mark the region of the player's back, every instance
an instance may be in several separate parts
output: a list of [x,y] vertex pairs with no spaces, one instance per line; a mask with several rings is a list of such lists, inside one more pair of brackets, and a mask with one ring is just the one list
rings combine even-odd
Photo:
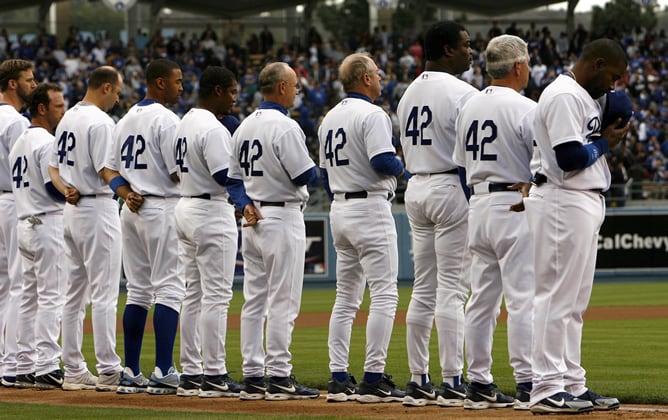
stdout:
[[81,195],[104,194],[111,194],[111,191],[98,174],[103,168],[110,145],[114,122],[108,115],[95,105],[87,103],[80,102],[66,112],[57,126],[55,136],[57,161],[60,176],[67,184],[76,188]]
[[583,144],[587,144],[591,138],[600,136],[601,122],[600,118],[601,112],[600,105],[590,97],[586,90],[576,83],[572,78],[561,74],[556,80],[546,87],[539,100],[534,121],[535,134],[541,158],[541,170],[547,177],[550,182],[563,188],[577,190],[605,189],[609,187],[611,178],[606,159],[599,159],[593,164],[581,170],[565,172],[559,167],[553,147],[571,141],[577,141]]
[[123,118],[116,125],[113,135],[113,146],[110,157],[114,167],[131,185],[134,191],[144,195],[153,195],[169,197],[179,195],[178,186],[171,180],[170,175],[176,171],[175,159],[172,147],[175,133],[180,121],[178,116],[161,104],[154,101],[148,101],[144,100],[133,106]]
[[12,169],[13,191],[16,204],[17,217],[21,219],[34,215],[62,210],[63,204],[56,202],[47,192],[44,184],[45,180],[43,173],[47,168],[53,149],[53,136],[42,127],[33,126],[26,130],[17,140],[9,155],[9,159]]
[[528,182],[531,178],[530,163],[533,151],[533,117],[536,105],[534,101],[521,95],[511,88],[499,86],[490,86],[469,99],[462,109],[457,120],[457,141],[454,154],[455,162],[466,168],[467,182],[469,186],[485,181],[500,183]]
[[414,174],[422,174],[437,173],[454,169],[456,165],[452,159],[455,141],[455,121],[458,110],[473,95],[479,91],[474,87],[450,74],[442,72],[425,71],[412,82],[400,100],[397,110],[400,128],[400,138],[404,157],[408,171]]
[[309,197],[306,186],[297,186],[291,181],[315,165],[309,156],[304,133],[296,122],[275,109],[260,109],[255,111],[243,120],[233,136],[233,155],[236,160],[235,175],[241,175],[247,193],[250,198],[257,201],[294,202],[305,202]]
[[396,188],[396,178],[376,172],[370,164],[370,159],[382,153],[390,152],[394,153],[395,149],[391,142],[392,136],[392,130],[390,118],[382,109],[364,99],[348,97],[344,99],[327,113],[321,124],[318,133],[320,144],[320,167],[327,169],[330,188],[333,193],[365,191],[384,191],[393,192]]
[[10,151],[17,139],[21,134],[29,125],[29,121],[23,116],[12,106],[6,103],[0,103],[0,187],[2,191],[11,191],[11,170],[8,157]]
[[227,190],[213,179],[212,175],[218,172],[229,168],[231,140],[229,132],[216,118],[214,114],[207,110],[199,108],[192,108],[182,119],[176,132],[174,143],[174,152],[180,183],[180,192],[182,196],[195,196],[203,194],[218,195],[227,198]]

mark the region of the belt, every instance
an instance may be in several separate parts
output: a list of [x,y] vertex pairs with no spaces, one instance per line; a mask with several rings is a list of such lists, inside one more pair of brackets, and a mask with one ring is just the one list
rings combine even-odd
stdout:
[[454,168],[454,169],[438,172],[428,173],[417,173],[414,175],[427,176],[437,175],[446,174],[458,174],[458,168]]
[[[343,193],[343,195],[346,200],[351,199],[365,199],[369,197],[370,196],[379,196],[382,194],[376,194],[370,193],[366,191],[359,191],[355,192],[349,192]],[[385,198],[389,201],[393,198],[393,194],[389,192],[385,193],[387,194]],[[379,193],[383,193],[381,192],[379,191]]]
[[[539,172],[536,172],[532,178],[531,183],[536,186],[539,186],[547,182],[548,182],[548,178],[543,174]],[[602,189],[591,189],[587,190],[583,190],[583,191],[587,191],[599,194],[600,194],[604,193]]]
[[[208,193],[204,193],[204,194],[193,196],[184,196],[182,197],[189,198],[199,199],[208,200],[215,200],[217,196],[212,196],[212,195]],[[231,198],[228,198],[227,202],[230,204],[234,205],[234,204]],[[153,196],[148,196],[151,197]]]
[[12,191],[10,190],[2,190],[2,193],[12,193]]
[[497,192],[506,191],[511,191],[507,188],[515,184],[511,183],[490,183],[484,182],[474,185],[471,189],[471,194],[481,194]]
[[285,207],[287,203],[283,202],[278,202],[264,201],[260,201],[260,206],[264,207],[268,206],[273,207]]
[[102,194],[91,194],[81,195],[80,193],[79,198],[108,198],[113,199],[114,197],[114,195]]

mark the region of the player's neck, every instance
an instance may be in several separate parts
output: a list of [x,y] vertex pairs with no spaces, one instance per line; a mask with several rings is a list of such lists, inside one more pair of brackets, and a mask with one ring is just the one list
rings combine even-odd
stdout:
[[12,91],[6,91],[5,93],[4,91],[2,98],[2,102],[6,103],[10,105],[14,108],[15,108],[17,112],[21,112],[21,110],[23,107],[23,103],[21,99]]
[[52,132],[52,127],[50,127],[48,122],[46,118],[40,116],[36,116],[31,118],[31,126],[34,127],[40,127],[44,129],[49,132]]

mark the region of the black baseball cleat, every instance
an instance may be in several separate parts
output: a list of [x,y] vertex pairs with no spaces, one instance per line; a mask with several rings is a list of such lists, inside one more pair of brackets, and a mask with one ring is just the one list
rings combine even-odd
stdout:
[[469,383],[463,381],[458,387],[453,387],[446,382],[442,382],[439,388],[437,399],[437,405],[444,407],[463,407]]
[[281,378],[273,377],[268,378],[265,399],[271,401],[310,399],[317,398],[321,395],[318,389],[317,389],[304,386],[298,383],[293,376]]
[[265,399],[266,389],[266,381],[264,377],[259,377],[255,378],[245,378],[242,384],[239,398],[242,400],[261,400]]
[[225,375],[216,375],[214,376],[204,375],[199,393],[199,397],[204,398],[239,397],[241,389],[240,385],[229,377],[226,373]]
[[17,388],[30,389],[35,387],[35,373],[30,373],[26,374],[16,374],[16,381],[14,385]]
[[530,395],[532,387],[532,382],[524,382],[522,383],[518,383],[516,389],[516,393],[514,407],[515,410],[530,410]]
[[464,401],[464,409],[471,409],[503,408],[513,406],[515,402],[515,399],[500,392],[495,384],[483,384],[475,382],[471,382],[468,387],[466,398]]
[[577,398],[586,401],[590,401],[593,405],[594,410],[605,411],[618,409],[620,406],[619,400],[617,398],[609,397],[602,396],[593,391],[589,390],[581,395],[577,396]]
[[337,402],[354,401],[359,398],[359,394],[355,378],[350,374],[348,378],[345,382],[340,382],[333,378],[328,381],[328,387],[327,402]]
[[428,405],[436,405],[438,394],[431,381],[424,385],[420,385],[415,382],[408,382],[406,387],[405,396],[403,400],[403,405],[410,407],[422,407]]
[[43,390],[62,388],[64,380],[64,372],[60,369],[58,369],[43,375],[35,376],[35,388]]
[[594,409],[593,403],[591,401],[587,401],[577,398],[570,394],[565,392],[560,392],[543,399],[534,405],[530,409],[533,414],[577,414],[589,412]]
[[359,388],[360,395],[357,401],[361,403],[378,403],[403,402],[405,396],[405,392],[398,389],[391,379],[390,375],[383,374],[379,380],[372,383],[362,381]]
[[198,396],[201,387],[202,379],[203,375],[195,375],[181,374],[179,380],[179,385],[177,389],[177,396],[186,397],[194,396]]

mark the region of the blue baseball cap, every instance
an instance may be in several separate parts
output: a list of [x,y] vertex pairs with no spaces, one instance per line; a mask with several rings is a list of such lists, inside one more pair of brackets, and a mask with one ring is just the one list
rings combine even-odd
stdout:
[[630,97],[623,91],[610,90],[606,94],[605,107],[603,111],[602,120],[602,130],[603,130],[615,122],[618,118],[623,118],[617,128],[625,126],[633,115],[633,107]]

